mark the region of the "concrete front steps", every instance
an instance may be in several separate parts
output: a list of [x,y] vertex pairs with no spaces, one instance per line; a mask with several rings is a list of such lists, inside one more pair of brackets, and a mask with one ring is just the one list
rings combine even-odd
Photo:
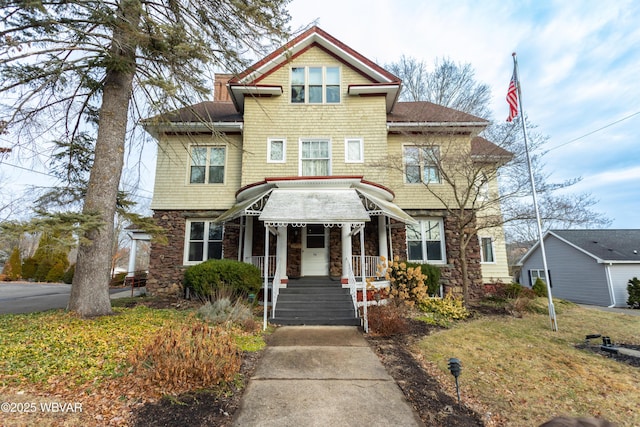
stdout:
[[327,325],[360,326],[360,320],[356,315],[351,297],[348,289],[341,286],[340,282],[332,281],[327,277],[307,277],[299,279],[290,279],[287,288],[280,289],[274,318],[270,319],[270,323],[284,325]]

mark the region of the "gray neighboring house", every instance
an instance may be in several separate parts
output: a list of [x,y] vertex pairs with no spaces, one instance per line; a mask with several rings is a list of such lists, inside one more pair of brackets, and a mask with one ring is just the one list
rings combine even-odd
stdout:
[[[551,230],[543,237],[553,296],[559,298],[578,303],[605,306],[627,307],[627,286],[629,279],[640,276],[640,229],[611,229],[593,230],[586,229],[582,230]],[[541,253],[538,242],[522,258],[518,264],[521,268],[520,277],[520,285],[531,287],[537,277],[545,278]]]

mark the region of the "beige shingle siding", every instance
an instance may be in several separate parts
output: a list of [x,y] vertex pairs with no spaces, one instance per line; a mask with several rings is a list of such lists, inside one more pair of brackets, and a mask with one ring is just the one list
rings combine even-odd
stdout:
[[[244,114],[244,144],[242,186],[273,176],[299,176],[299,142],[301,138],[320,138],[329,139],[331,143],[331,175],[364,175],[366,179],[379,182],[386,181],[387,171],[382,168],[369,167],[386,156],[386,121],[385,100],[383,96],[361,97],[348,95],[347,91],[350,84],[370,83],[363,76],[319,49],[312,49],[266,78],[261,83],[269,85],[281,85],[284,92],[282,96],[271,98],[246,98]],[[295,66],[315,66],[341,66],[341,104],[331,104],[315,105],[290,103],[290,67]],[[345,138],[362,138],[364,142],[364,164],[345,163]],[[267,163],[267,140],[272,137],[286,138],[286,163]]]
[[[388,139],[389,160],[388,164],[389,176],[387,184],[396,194],[395,202],[401,207],[407,209],[439,209],[443,207],[442,202],[426,188],[424,184],[410,183],[404,183],[403,149],[404,145],[436,145],[440,147],[441,155],[443,159],[456,157],[470,149],[469,137],[465,136],[454,137],[433,135],[389,134]],[[451,204],[455,203],[452,190],[443,180],[441,184],[429,184],[431,189]]]
[[513,281],[509,274],[504,232],[502,227],[495,227],[493,228],[485,229],[478,232],[479,237],[492,237],[494,249],[495,263],[482,263],[481,268],[483,280],[483,283],[490,283],[498,281],[505,283],[510,283]]
[[[195,209],[225,209],[231,207],[235,202],[235,192],[240,188],[241,158],[242,140],[241,135],[222,135],[215,137],[208,135],[186,136],[164,135],[159,139],[153,199],[150,207],[155,210],[166,209],[182,209],[186,210]],[[225,182],[221,184],[189,184],[190,155],[189,150],[192,145],[221,146],[226,146],[225,173]]]

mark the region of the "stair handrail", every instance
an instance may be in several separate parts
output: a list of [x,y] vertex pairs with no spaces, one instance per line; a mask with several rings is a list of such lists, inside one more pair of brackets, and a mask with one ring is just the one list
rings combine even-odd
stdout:
[[277,262],[276,267],[272,281],[272,319],[275,318],[275,313],[277,301],[279,295],[280,281],[281,280],[280,273],[280,268]]
[[[344,261],[347,268],[347,278],[354,308],[356,314],[360,318],[359,313],[357,301],[357,284],[353,270],[352,265],[349,259],[349,257],[345,257]],[[362,324],[362,318],[361,321]]]

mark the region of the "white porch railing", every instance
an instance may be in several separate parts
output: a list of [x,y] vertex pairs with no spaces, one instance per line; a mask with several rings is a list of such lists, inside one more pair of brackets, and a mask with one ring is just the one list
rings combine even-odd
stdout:
[[[379,256],[365,256],[365,277],[376,278],[379,273],[378,266],[381,262]],[[354,276],[358,277],[362,275],[360,270],[361,270],[361,255],[353,255],[352,258],[351,265],[353,266],[353,270]],[[382,271],[383,276],[385,271]]]
[[[351,263],[349,261],[348,257],[345,257],[344,261],[347,266],[347,278],[356,316],[360,317],[360,313],[358,301],[358,283],[356,280]],[[368,324],[367,311],[365,306],[364,308],[364,304],[366,304],[366,282],[359,287],[362,292],[363,300],[363,308],[361,320],[361,325],[365,328],[365,332],[369,333],[368,332]]]
[[275,313],[277,301],[279,294],[280,282],[281,278],[280,271],[279,267],[276,267],[273,277],[272,284],[272,297],[271,295],[272,303],[272,319],[275,318]]
[[[264,262],[265,256],[251,256],[251,263],[259,269],[261,273],[261,276],[263,276],[264,268]],[[272,255],[268,257],[268,271],[269,277],[274,277],[276,270],[276,255]]]

